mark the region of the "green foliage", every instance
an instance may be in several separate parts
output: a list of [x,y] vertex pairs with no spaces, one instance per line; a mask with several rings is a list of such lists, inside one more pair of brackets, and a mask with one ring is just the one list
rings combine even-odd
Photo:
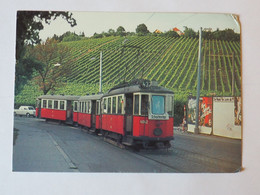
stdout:
[[193,38],[198,37],[195,31],[191,28],[189,28],[185,26],[184,35],[186,37],[188,37]]
[[126,34],[126,32],[124,28],[125,27],[119,26],[116,31],[116,35],[121,36],[125,36]]
[[[124,43],[124,51],[122,48],[122,43],[126,38],[117,36],[111,36],[100,38],[58,43],[59,46],[63,45],[69,47],[71,52],[65,59],[70,59],[70,72],[62,78],[63,82],[62,86],[48,93],[63,94],[84,95],[88,93],[98,93],[99,84],[99,67],[100,61],[99,56],[101,50],[103,53],[103,93],[111,87],[120,83],[125,79],[128,81],[139,78],[150,79],[158,80],[159,85],[164,86],[175,92],[176,107],[175,112],[176,116],[175,121],[177,123],[181,122],[183,115],[182,111],[184,103],[186,102],[189,95],[196,96],[197,78],[198,44],[198,38],[173,37],[147,36],[127,36],[128,41]],[[208,96],[212,95],[221,96],[231,96],[231,90],[230,88],[232,80],[232,60],[231,53],[235,52],[234,62],[235,66],[235,95],[241,95],[241,75],[240,42],[230,41],[203,40],[203,50],[201,86],[201,96]],[[37,87],[33,89],[33,95],[28,92],[31,82],[21,92],[16,98],[16,102],[34,102],[36,97],[41,93]],[[141,48],[139,53],[136,48]],[[220,75],[220,67],[223,73]]]
[[148,30],[146,25],[144,24],[139,24],[136,29],[136,34],[140,36],[143,36],[148,34],[149,32],[149,30]]
[[158,36],[168,37],[172,37],[171,38],[175,37],[179,37],[179,34],[177,32],[173,31],[168,31],[164,33],[162,33]]

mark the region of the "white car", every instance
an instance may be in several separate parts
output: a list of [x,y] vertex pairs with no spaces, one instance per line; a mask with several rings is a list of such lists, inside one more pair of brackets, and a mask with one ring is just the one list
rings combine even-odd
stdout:
[[17,115],[21,116],[25,115],[24,116],[28,117],[32,116],[35,117],[35,115],[36,111],[34,107],[30,106],[20,106],[20,108],[18,109],[14,109],[14,115],[17,116]]

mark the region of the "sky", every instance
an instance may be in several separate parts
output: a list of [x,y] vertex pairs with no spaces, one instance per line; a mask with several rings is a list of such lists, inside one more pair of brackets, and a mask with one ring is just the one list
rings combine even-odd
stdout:
[[144,23],[147,27],[150,32],[154,32],[157,28],[158,29],[163,32],[165,32],[176,27],[180,29],[180,30],[184,30],[184,26],[191,28],[196,31],[198,31],[200,27],[205,28],[212,28],[214,32],[218,28],[222,30],[228,28],[233,29],[235,32],[240,33],[240,28],[239,23],[235,20],[233,15],[229,14],[210,14],[188,13],[159,13],[155,12],[143,13],[112,12],[73,12],[73,18],[75,18],[77,22],[77,26],[71,27],[65,20],[61,18],[57,18],[56,20],[52,21],[50,25],[45,24],[43,30],[39,33],[41,40],[46,40],[47,37],[51,37],[55,34],[59,36],[68,31],[74,32],[78,34],[84,32],[85,36],[90,37],[95,33],[99,33],[106,32],[110,29],[116,30],[119,26],[123,26],[127,32],[135,32],[137,25]]

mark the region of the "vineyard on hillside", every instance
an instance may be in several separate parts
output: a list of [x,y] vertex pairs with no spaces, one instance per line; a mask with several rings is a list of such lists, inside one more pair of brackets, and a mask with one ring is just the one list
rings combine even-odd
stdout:
[[[84,95],[88,93],[94,93],[98,92],[99,73],[100,58],[99,60],[100,50],[103,54],[102,62],[103,66],[103,76],[104,92],[111,87],[124,81],[129,81],[136,78],[141,78],[152,80],[157,80],[159,84],[174,91],[177,98],[187,97],[190,93],[195,95],[197,84],[198,38],[172,38],[149,36],[129,36],[126,41],[124,37],[110,37],[69,42],[64,42],[60,43],[68,46],[71,50],[71,55],[68,59],[72,60],[70,77],[64,78],[65,84],[54,93],[65,94]],[[241,73],[240,42],[212,40],[203,40],[202,52],[201,85],[201,95],[231,96],[232,92],[232,82],[234,82],[235,95],[241,95]],[[40,91],[37,92],[37,87],[33,86],[33,82],[29,82],[21,93],[16,96],[15,102],[33,103]],[[234,60],[231,54],[234,53]]]

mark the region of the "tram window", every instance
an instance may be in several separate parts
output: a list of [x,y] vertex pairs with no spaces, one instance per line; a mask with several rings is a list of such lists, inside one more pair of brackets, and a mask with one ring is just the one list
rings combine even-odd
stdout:
[[97,101],[96,104],[96,114],[99,115],[100,115],[100,101]]
[[139,95],[134,95],[134,113],[135,115],[139,115]]
[[54,109],[58,109],[58,101],[56,99],[54,102]]
[[77,112],[78,110],[78,102],[74,102],[74,111]]
[[174,96],[169,96],[167,97],[166,112],[170,115],[168,116],[173,117],[174,114],[173,109],[174,111],[173,97]]
[[80,102],[79,105],[79,112],[82,112],[82,102]]
[[104,106],[103,104],[104,108],[104,113],[107,113],[107,98],[104,98],[104,104],[103,102]]
[[148,95],[142,95],[141,98],[141,115],[148,115],[149,100],[148,96],[149,97]]
[[88,113],[91,113],[91,103],[92,102],[88,101]]
[[164,114],[165,112],[165,97],[160,95],[153,95],[152,98],[152,114]]
[[41,107],[46,108],[47,106],[47,100],[43,100],[43,106]]
[[118,109],[117,113],[120,114],[122,114],[123,102],[123,100],[122,96],[118,96]]
[[64,101],[60,101],[60,109],[63,110],[65,109],[65,102]]
[[51,109],[52,109],[52,100],[48,100],[48,108]]
[[85,101],[83,104],[83,112],[86,113],[87,107],[87,103]]
[[111,97],[109,97],[108,100],[108,114],[112,113],[111,112]]
[[83,108],[84,102],[81,102],[81,113],[83,113]]
[[112,100],[112,113],[115,114],[116,114],[116,105],[117,101],[116,103],[116,97],[113,97]]

